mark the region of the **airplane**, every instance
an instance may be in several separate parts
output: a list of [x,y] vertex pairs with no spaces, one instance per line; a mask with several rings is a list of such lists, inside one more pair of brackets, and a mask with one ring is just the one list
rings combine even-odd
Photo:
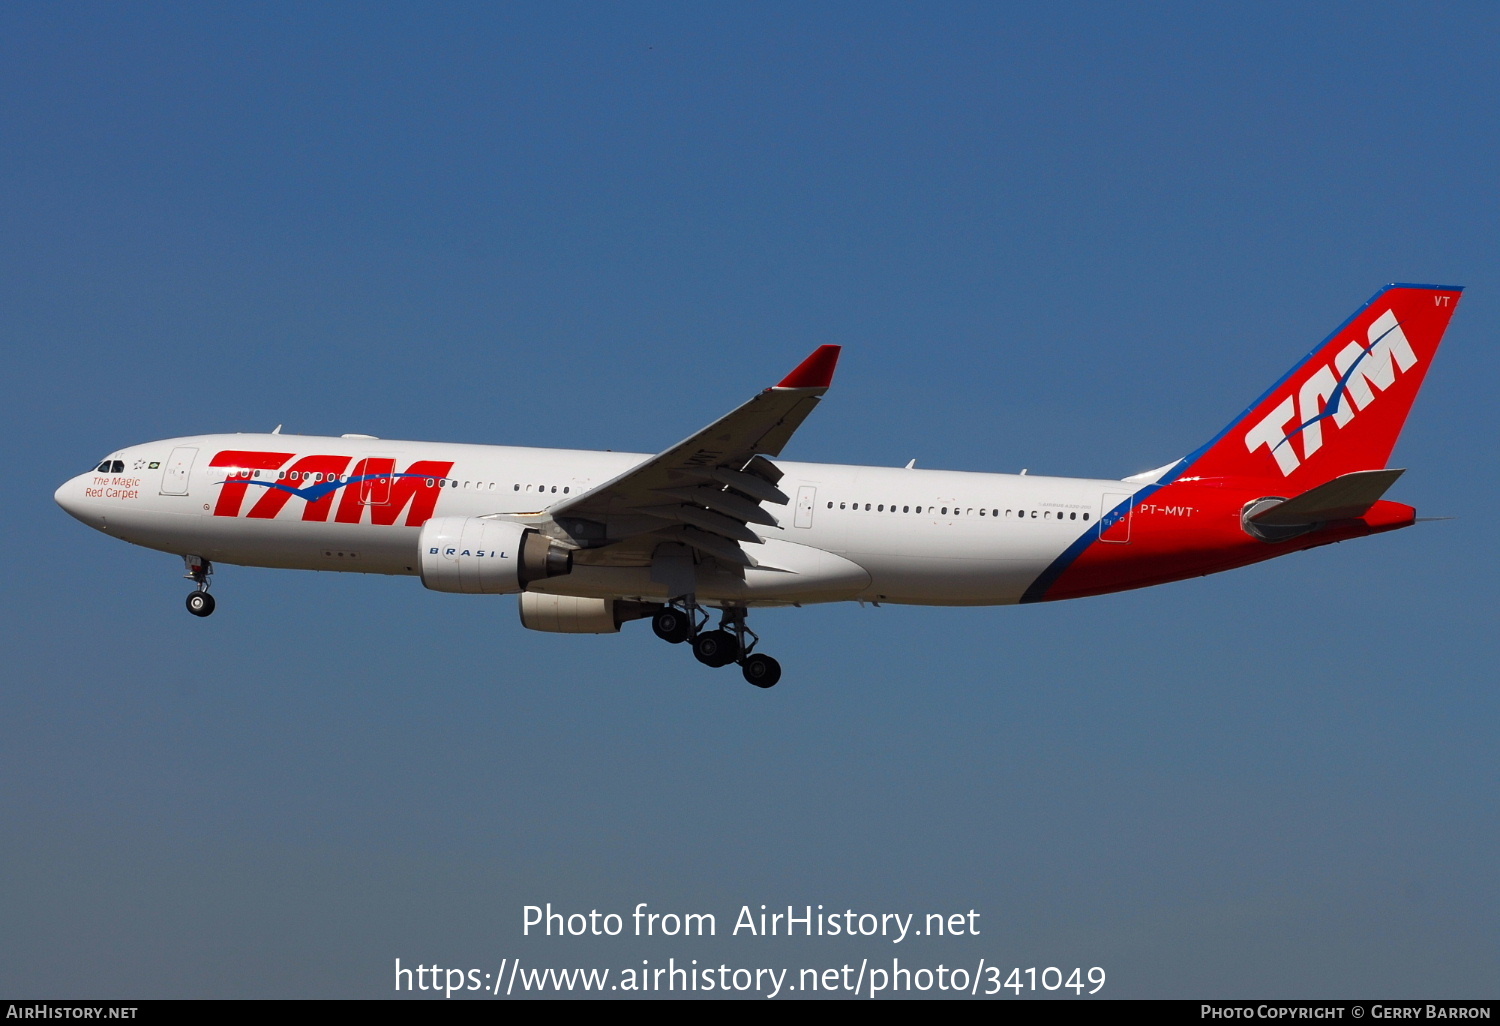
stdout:
[[212,434],[168,439],[122,448],[56,490],[55,500],[68,514],[107,535],[182,557],[195,589],[186,599],[190,613],[205,618],[216,609],[209,587],[214,563],[414,576],[436,592],[518,595],[521,623],[529,629],[562,633],[615,633],[627,621],[650,618],[655,634],[715,668],[737,663],[750,684],[771,688],[782,674],[746,622],[750,608],[848,601],[879,604],[1000,605],[1080,598],[1197,577],[1321,545],[1412,526],[1416,510],[1382,497],[1403,471],[1386,463],[1462,293],[1462,287],[1394,284],[1382,289],[1216,436],[1185,458],[1118,480],[839,465],[782,461],[779,454],[831,385],[841,347],[823,344],[777,384],[658,455],[389,440],[369,435]]

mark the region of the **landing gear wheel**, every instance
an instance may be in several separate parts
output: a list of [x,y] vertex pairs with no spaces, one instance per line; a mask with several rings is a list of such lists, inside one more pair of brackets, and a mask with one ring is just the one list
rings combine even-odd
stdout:
[[212,614],[215,608],[215,600],[209,593],[202,591],[195,591],[187,597],[186,604],[188,611],[197,617],[206,617]]
[[733,634],[721,629],[699,634],[693,641],[692,646],[694,655],[700,662],[712,667],[721,667],[733,662],[738,658],[740,649],[738,640]]
[[742,674],[748,682],[760,688],[772,688],[781,678],[781,668],[777,660],[763,654],[752,654],[742,662]]
[[659,638],[673,644],[678,644],[688,640],[691,633],[692,623],[690,616],[682,610],[669,606],[658,611],[652,618],[652,629]]

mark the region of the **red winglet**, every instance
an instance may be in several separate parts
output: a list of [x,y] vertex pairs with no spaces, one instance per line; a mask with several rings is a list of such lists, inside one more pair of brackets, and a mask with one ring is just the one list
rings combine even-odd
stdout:
[[791,372],[775,387],[784,388],[827,388],[831,383],[841,347],[837,345],[822,345]]

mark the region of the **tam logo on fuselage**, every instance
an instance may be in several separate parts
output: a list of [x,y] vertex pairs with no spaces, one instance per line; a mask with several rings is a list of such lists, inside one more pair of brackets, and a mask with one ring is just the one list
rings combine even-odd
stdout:
[[[283,452],[225,450],[214,456],[208,465],[228,469],[213,511],[214,516],[275,519],[294,497],[303,501],[302,521],[326,522],[331,518],[337,523],[394,525],[405,510],[405,526],[418,527],[433,515],[442,483],[453,467],[452,461],[418,460],[399,473],[392,457],[368,457],[356,461],[352,456],[320,455],[300,456]],[[248,511],[243,511],[252,488],[258,489]],[[267,475],[266,479],[256,478],[257,470]],[[268,475],[277,470],[275,480]]]
[[[1343,428],[1374,400],[1376,392],[1390,389],[1399,373],[1407,371],[1419,362],[1393,311],[1388,310],[1371,324],[1368,331],[1369,346],[1353,340],[1336,355],[1332,366],[1322,364],[1303,383],[1295,396],[1289,396],[1246,433],[1244,440],[1250,453],[1267,446],[1283,476],[1289,475],[1323,446],[1323,423],[1330,419],[1336,427]],[[1300,440],[1302,454],[1300,460],[1292,441]]]

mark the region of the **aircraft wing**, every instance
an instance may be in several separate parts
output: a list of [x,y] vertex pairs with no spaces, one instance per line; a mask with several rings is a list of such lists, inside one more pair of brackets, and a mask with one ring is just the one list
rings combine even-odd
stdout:
[[779,383],[763,391],[738,408],[670,448],[610,480],[548,508],[553,520],[573,537],[600,544],[648,533],[684,544],[726,562],[745,567],[757,565],[739,545],[762,541],[747,524],[775,525],[776,520],[761,504],[787,505],[789,498],[776,487],[782,474],[765,456],[778,456],[789,439],[814,408],[830,385],[841,347],[824,344]]

